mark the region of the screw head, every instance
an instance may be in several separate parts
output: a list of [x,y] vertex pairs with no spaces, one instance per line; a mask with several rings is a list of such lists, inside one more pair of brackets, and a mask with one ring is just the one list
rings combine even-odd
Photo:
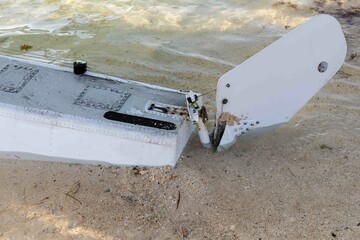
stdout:
[[228,87],[229,89],[230,85],[229,83],[225,85],[227,86],[225,87]]
[[226,98],[222,100],[222,102],[223,104],[227,104],[228,102],[228,100]]
[[321,74],[322,73],[326,71],[328,67],[328,63],[326,61],[322,61],[318,66],[318,70]]

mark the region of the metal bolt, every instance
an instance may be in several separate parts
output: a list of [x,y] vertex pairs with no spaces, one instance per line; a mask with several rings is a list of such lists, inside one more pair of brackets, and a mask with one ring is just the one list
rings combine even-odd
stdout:
[[228,102],[228,100],[226,98],[222,100],[222,102],[223,104],[227,104]]
[[227,86],[225,87],[228,87],[229,89],[230,85],[229,83],[225,85]]
[[326,71],[328,67],[328,63],[326,61],[322,61],[318,66],[318,71],[322,73]]

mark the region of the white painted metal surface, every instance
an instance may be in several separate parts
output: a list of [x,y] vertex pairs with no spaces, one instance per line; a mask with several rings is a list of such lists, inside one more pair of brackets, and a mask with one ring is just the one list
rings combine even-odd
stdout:
[[235,141],[237,136],[256,129],[260,130],[275,127],[286,122],[322,88],[333,76],[343,64],[346,52],[346,43],[340,25],[332,16],[321,15],[313,18],[240,65],[222,76],[218,83],[216,105],[217,109],[215,139],[210,140],[205,124],[207,117],[199,95],[190,91],[186,93],[179,91],[92,73],[81,75],[75,75],[67,69],[4,57],[0,57],[0,157],[23,159],[54,160],[68,162],[103,163],[119,165],[158,166],[169,165],[174,166],[181,154],[196,124],[199,129],[199,136],[203,145],[209,149],[213,143],[219,151],[230,147]]
[[186,95],[187,104],[187,108],[189,115],[189,120],[196,124],[198,128],[198,133],[199,139],[203,146],[204,147],[208,149],[212,149],[212,146],[208,131],[205,124],[207,116],[202,116],[206,110],[203,105],[202,100],[203,99],[199,98],[198,94],[191,91],[188,91]]
[[285,123],[292,117],[330,80],[343,64],[347,48],[345,39],[340,25],[336,19],[328,15],[319,15],[314,17],[301,26],[292,31],[237,67],[223,75],[218,82],[216,102],[217,112],[217,128],[219,128],[221,115],[225,113],[240,119],[233,124],[227,125],[219,146],[218,150],[225,149],[232,145],[235,141],[236,137],[247,132],[252,129],[263,129]]
[[[67,162],[98,163],[120,165],[154,166],[175,165],[183,150],[194,128],[193,124],[186,120],[186,102],[185,93],[178,91],[95,74],[85,75],[75,75],[67,69],[55,68],[0,56],[0,156],[4,158],[53,160]],[[106,118],[106,113],[117,114],[125,114],[131,118],[144,117],[152,121],[151,126],[140,124],[138,120],[130,123]],[[165,121],[168,125],[159,128]]]

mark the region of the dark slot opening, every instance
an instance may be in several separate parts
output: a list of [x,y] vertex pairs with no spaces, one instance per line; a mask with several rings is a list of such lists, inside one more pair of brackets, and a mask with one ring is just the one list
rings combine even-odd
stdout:
[[[215,133],[214,131],[211,135],[211,142],[215,150],[219,146],[220,142],[225,131],[226,123],[227,122],[220,122],[218,128],[217,135],[216,133],[216,138],[214,138]],[[214,130],[215,132],[215,129]]]
[[129,123],[144,126],[167,130],[174,130],[176,129],[176,125],[174,123],[157,120],[144,117],[131,115],[109,111],[104,114],[104,118],[115,121]]

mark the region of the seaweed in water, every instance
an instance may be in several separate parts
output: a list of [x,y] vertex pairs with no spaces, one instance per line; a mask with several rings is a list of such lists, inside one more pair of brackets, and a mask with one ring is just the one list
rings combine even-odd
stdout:
[[26,44],[22,44],[21,46],[20,44],[20,50],[23,51],[27,51],[33,48],[33,46],[31,45]]
[[295,10],[298,10],[299,9],[298,5],[295,4],[290,2],[280,1],[281,2],[277,2],[272,5],[272,7],[286,6]]
[[360,8],[358,7],[341,8],[343,5],[342,1],[336,0],[335,2],[338,6],[339,8],[331,8],[328,6],[327,10],[326,7],[326,1],[322,0],[317,0],[315,1],[314,2],[314,6],[309,9],[311,10],[320,13],[324,13],[329,14],[339,19],[341,19],[348,24],[353,25],[354,23],[354,18],[356,18],[360,17]]

